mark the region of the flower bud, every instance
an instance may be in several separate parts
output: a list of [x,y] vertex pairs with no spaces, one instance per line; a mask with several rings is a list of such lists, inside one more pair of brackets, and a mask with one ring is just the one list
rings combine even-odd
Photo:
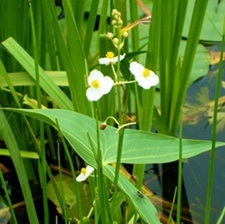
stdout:
[[107,126],[106,122],[103,122],[100,127],[101,130],[105,130]]
[[122,35],[124,38],[127,38],[129,34],[128,33],[126,30]]
[[122,27],[123,23],[123,22],[120,18],[117,22],[117,25],[120,29]]
[[117,25],[117,22],[114,18],[112,21],[112,25],[114,26]]
[[113,38],[113,40],[112,41],[114,45],[118,45],[119,43],[119,39],[117,38]]
[[117,9],[113,9],[112,12],[112,14],[113,16],[117,14],[118,12],[118,10]]
[[108,39],[112,39],[114,36],[114,34],[110,32],[107,32],[106,36]]

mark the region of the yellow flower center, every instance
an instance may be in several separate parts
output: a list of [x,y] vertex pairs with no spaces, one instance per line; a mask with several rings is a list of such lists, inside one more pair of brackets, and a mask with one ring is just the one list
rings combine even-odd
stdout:
[[114,53],[110,51],[108,52],[107,52],[106,56],[108,59],[112,59],[114,57]]
[[81,173],[85,175],[87,171],[86,168],[82,168],[81,171]]
[[150,77],[150,70],[146,69],[145,68],[142,74],[146,79],[149,75]]
[[92,87],[97,88],[101,87],[100,86],[100,84],[98,80],[96,79],[91,82]]

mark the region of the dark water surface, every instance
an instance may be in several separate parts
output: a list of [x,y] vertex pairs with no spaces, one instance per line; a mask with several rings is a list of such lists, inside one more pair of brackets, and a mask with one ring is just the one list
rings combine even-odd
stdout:
[[[213,102],[216,85],[216,80],[218,72],[218,64],[210,67],[209,73],[204,77],[195,82],[188,90],[186,100],[186,110],[184,110],[184,115],[188,117],[184,123],[183,128],[183,137],[193,139],[202,139],[211,140],[211,136],[212,126],[209,122],[210,111],[213,111]],[[203,224],[204,222],[206,199],[207,186],[210,158],[210,152],[208,152],[184,161],[183,170],[183,177],[193,222]],[[212,199],[211,208],[210,223],[217,223],[218,220],[222,211],[225,206],[225,147],[216,148],[215,160],[215,164]],[[154,177],[154,171],[152,171],[152,165],[148,166],[149,171],[146,176],[146,182],[149,188],[158,195],[162,196],[161,188],[159,183],[156,179],[153,181],[148,181]],[[225,102],[221,104],[221,120],[224,124],[217,134],[217,140],[221,141],[225,141]],[[225,96],[225,90],[222,86],[220,96],[221,97]],[[225,80],[225,64],[224,62],[222,80]],[[160,164],[158,173],[163,172]],[[225,219],[220,223],[225,223]]]
[[[184,164],[183,171],[183,175],[185,184],[190,207],[192,212],[194,223],[204,223],[205,208],[206,200],[207,184],[209,168],[210,158],[210,152],[206,152],[196,157],[189,159]],[[215,160],[215,168],[214,173],[213,188],[211,210],[211,223],[216,223],[222,211],[225,206],[225,147],[221,147],[216,149]],[[211,67],[208,75],[203,78],[192,85],[189,89],[187,95],[187,101],[194,103],[192,104],[198,103],[196,99],[197,94],[201,98],[208,98],[209,102],[213,102],[215,92],[216,82],[218,70],[218,66],[216,65]],[[203,116],[199,118],[197,124],[193,125],[184,124],[184,129],[183,134],[184,138],[200,139],[204,139],[211,140],[212,125],[208,122],[208,114],[207,114],[210,109],[206,107],[205,114],[202,110]],[[225,126],[222,129],[218,131],[216,139],[219,141],[225,141]],[[222,104],[221,113],[222,111],[222,120],[225,120],[225,105]],[[220,97],[225,96],[225,89],[221,87]],[[222,80],[225,80],[225,63],[223,69],[223,73]],[[222,223],[225,223],[225,218],[224,218]]]

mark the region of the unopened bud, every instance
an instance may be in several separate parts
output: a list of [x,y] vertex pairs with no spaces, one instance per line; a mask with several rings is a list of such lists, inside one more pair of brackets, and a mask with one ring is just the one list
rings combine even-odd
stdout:
[[123,23],[122,19],[119,19],[117,23],[120,27],[121,25],[122,27]]
[[112,24],[113,26],[117,24],[117,21],[113,19],[112,22]]
[[114,35],[113,33],[109,32],[107,32],[106,36],[108,39],[112,39]]
[[117,38],[113,38],[113,40],[112,40],[114,45],[118,45],[119,43],[119,39]]
[[105,130],[107,126],[106,122],[103,122],[100,127],[101,130]]
[[128,32],[126,31],[121,35],[125,38],[129,37],[128,36]]
[[116,15],[118,12],[118,10],[117,9],[113,9],[112,11],[112,15]]

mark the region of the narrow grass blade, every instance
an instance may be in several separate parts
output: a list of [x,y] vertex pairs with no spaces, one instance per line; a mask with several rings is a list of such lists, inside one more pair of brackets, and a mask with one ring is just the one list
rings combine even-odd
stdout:
[[25,168],[22,158],[20,154],[20,150],[13,133],[9,124],[8,123],[3,111],[1,109],[0,112],[0,118],[1,122],[0,127],[0,134],[4,140],[7,147],[10,152],[11,157],[16,170],[17,174],[21,187],[26,205],[28,217],[30,221],[30,223],[34,224],[38,224],[39,223],[36,212],[32,196],[31,191],[29,184],[28,179]]
[[211,223],[210,222],[210,217],[211,201],[212,197],[213,181],[214,174],[215,158],[215,149],[217,130],[217,125],[218,107],[218,103],[220,92],[222,75],[223,65],[223,54],[225,43],[225,16],[224,19],[224,32],[222,37],[222,41],[220,53],[220,60],[216,86],[215,99],[214,97],[215,102],[213,116],[212,136],[212,145],[210,161],[209,174],[208,179],[207,196],[206,201],[205,220],[205,224]]
[[[45,74],[44,70],[40,67],[39,66],[40,84],[41,88],[57,103],[60,108],[68,109],[73,110],[73,106],[72,103],[62,90],[52,82],[52,80]],[[28,53],[12,38],[9,38],[2,43],[2,44],[18,61],[25,69],[31,76],[34,80],[36,79],[35,74],[34,61]]]

